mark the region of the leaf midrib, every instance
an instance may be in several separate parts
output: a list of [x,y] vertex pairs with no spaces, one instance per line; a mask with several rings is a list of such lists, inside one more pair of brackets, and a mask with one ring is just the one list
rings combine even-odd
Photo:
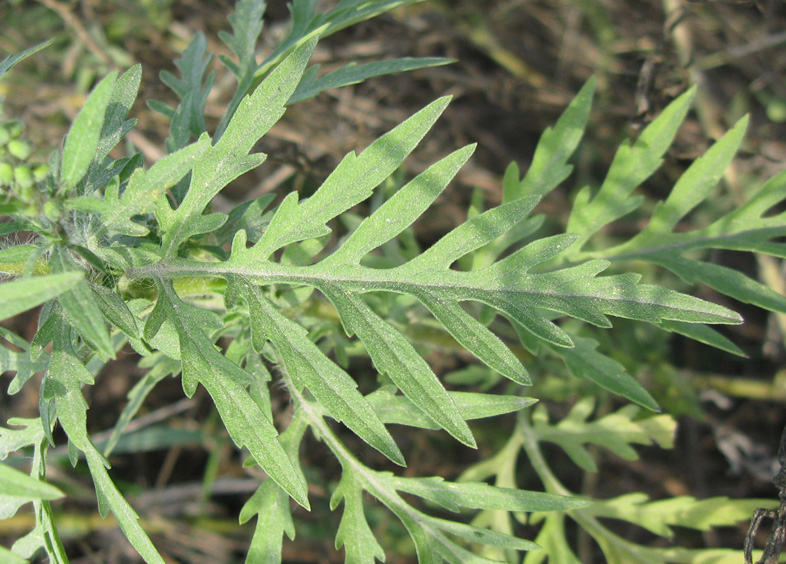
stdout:
[[[144,267],[126,270],[126,276],[130,279],[153,277],[176,278],[211,275],[221,277],[229,275],[236,275],[267,284],[301,284],[318,288],[322,285],[336,285],[346,290],[363,292],[382,291],[401,293],[416,296],[427,292],[439,299],[447,299],[453,301],[475,301],[484,302],[494,296],[514,295],[567,300],[575,299],[601,301],[608,303],[634,303],[640,306],[652,305],[672,310],[689,311],[683,306],[678,308],[655,301],[645,300],[643,296],[634,297],[611,294],[606,286],[581,292],[557,292],[565,283],[582,281],[595,282],[599,277],[579,277],[563,281],[550,280],[547,284],[532,285],[528,288],[522,287],[495,285],[484,285],[480,279],[477,284],[462,283],[431,282],[414,277],[430,270],[426,268],[415,273],[405,273],[411,277],[406,280],[392,280],[390,275],[398,269],[375,269],[353,265],[331,266],[331,271],[348,270],[361,271],[365,276],[331,273],[321,269],[319,264],[307,266],[286,265],[268,261],[261,262],[252,268],[224,263],[204,263],[192,261],[163,261]],[[440,271],[440,276],[462,277],[467,283],[484,271],[461,272],[447,269]],[[522,279],[544,276],[539,273],[510,273]],[[550,305],[533,303],[529,307],[550,309]],[[611,313],[604,308],[600,309],[605,313]]]

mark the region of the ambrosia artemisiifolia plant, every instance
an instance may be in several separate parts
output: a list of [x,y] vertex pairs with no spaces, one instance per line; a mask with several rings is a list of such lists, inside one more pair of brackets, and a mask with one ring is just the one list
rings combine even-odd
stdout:
[[[786,214],[767,212],[785,199],[786,175],[775,176],[741,206],[706,226],[690,230],[674,228],[709,195],[743,139],[744,119],[689,168],[640,233],[616,246],[601,245],[593,238],[602,228],[637,209],[644,199],[633,191],[656,170],[688,111],[693,91],[681,95],[632,143],[621,146],[601,187],[579,192],[564,233],[537,236],[544,219],[531,213],[541,199],[571,175],[569,159],[581,140],[590,110],[594,82],[589,81],[553,128],[544,133],[524,179],[513,165],[503,179],[503,203],[485,211],[475,199],[468,220],[420,253],[407,230],[441,193],[473,152],[474,145],[458,149],[393,191],[388,181],[444,111],[450,99],[437,99],[357,154],[349,153],[310,198],[291,193],[272,209],[272,194],[240,205],[227,214],[211,211],[211,201],[228,184],[266,159],[252,150],[290,104],[371,76],[446,63],[444,59],[404,59],[344,67],[323,77],[308,61],[320,37],[415,0],[342,1],[330,12],[316,13],[313,0],[293,1],[291,34],[260,64],[255,53],[266,2],[241,0],[222,39],[237,57],[220,59],[237,76],[238,88],[216,130],[208,132],[203,109],[213,81],[204,37],[198,34],[177,64],[181,76],[161,75],[182,100],[176,109],[154,101],[149,105],[172,119],[167,156],[147,167],[138,153],[117,160],[109,154],[136,123],[126,118],[140,85],[140,66],[104,77],[95,87],[48,166],[28,165],[20,128],[6,125],[1,167],[3,235],[32,231],[35,238],[0,250],[0,313],[4,319],[42,304],[37,333],[31,342],[1,328],[0,370],[17,372],[7,391],[15,395],[35,373],[43,372],[38,419],[10,418],[0,432],[0,459],[17,452],[33,456],[29,475],[7,464],[0,465],[0,517],[11,518],[24,503],[33,502],[36,528],[0,554],[3,562],[24,562],[42,550],[52,562],[68,562],[50,502],[64,494],[45,479],[56,424],[66,433],[71,464],[87,463],[102,516],[110,513],[146,563],[165,562],[112,479],[107,459],[146,398],[164,377],[179,374],[185,395],[192,396],[200,385],[208,392],[230,437],[267,476],[239,514],[242,522],[257,519],[247,563],[280,562],[283,536],[296,536],[289,500],[309,509],[307,485],[297,452],[308,429],[332,451],[343,471],[330,501],[333,509],[344,503],[335,539],[351,563],[383,561],[386,554],[364,516],[365,499],[375,498],[399,519],[411,537],[420,563],[520,561],[565,564],[579,562],[566,535],[565,519],[573,519],[593,537],[609,562],[741,562],[741,551],[643,547],[618,537],[597,518],[624,519],[666,537],[672,525],[702,529],[742,521],[767,501],[681,498],[649,503],[643,493],[595,501],[572,495],[550,470],[539,443],[556,443],[586,472],[597,468],[585,444],[597,444],[631,459],[637,456],[630,444],[671,445],[675,421],[657,413],[656,401],[619,363],[598,351],[593,328],[610,329],[609,316],[630,319],[682,334],[734,354],[740,349],[706,324],[740,323],[734,311],[661,286],[640,283],[640,275],[616,268],[633,260],[659,264],[691,284],[703,283],[735,299],[786,313],[785,298],[739,272],[701,260],[705,249],[732,249],[785,257]],[[339,422],[399,467],[407,460],[387,428],[391,424],[442,430],[472,449],[477,443],[467,421],[515,412],[518,421],[509,440],[495,456],[471,467],[456,483],[437,477],[407,477],[367,466],[345,443],[328,420]],[[593,398],[581,400],[561,423],[551,423],[545,409],[525,410],[535,400],[524,395],[532,379],[518,356],[559,358],[568,371],[632,402],[618,411],[591,420]],[[128,394],[128,403],[101,449],[89,433],[83,387],[127,344],[134,348],[146,373]],[[453,344],[477,356],[479,380],[509,379],[508,394],[448,391],[411,341],[411,319],[427,320]],[[368,354],[378,373],[365,396],[342,365],[351,354]],[[285,428],[276,429],[269,385],[280,378],[295,407]],[[518,490],[515,467],[523,449],[546,492]],[[514,523],[542,524],[534,542],[515,536]],[[513,327],[523,348],[498,337],[501,317]],[[37,50],[40,46],[4,60],[0,75]],[[362,220],[348,210],[371,198],[371,213]],[[336,240],[328,224],[340,217],[349,235]],[[469,524],[464,510],[478,510]]]

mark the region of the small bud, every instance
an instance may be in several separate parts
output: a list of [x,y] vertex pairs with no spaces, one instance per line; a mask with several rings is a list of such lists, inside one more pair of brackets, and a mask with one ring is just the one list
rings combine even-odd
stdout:
[[55,223],[59,219],[61,215],[61,211],[57,204],[54,201],[50,200],[44,204],[43,210],[46,217]]
[[34,181],[32,172],[28,166],[18,166],[14,168],[14,178],[18,191],[20,188],[20,195],[24,194],[28,194],[28,189],[34,185]]
[[14,171],[13,167],[10,163],[4,162],[0,162],[0,186],[10,186],[14,178]]
[[22,133],[24,128],[21,122],[13,121],[7,125],[8,131],[12,139],[18,138]]
[[45,180],[49,174],[51,170],[50,166],[45,164],[41,164],[36,166],[33,170],[33,176],[36,182],[41,182]]
[[0,125],[0,146],[4,146],[5,145],[11,140],[11,136],[9,130],[5,127]]
[[30,144],[26,141],[18,139],[14,139],[9,141],[7,147],[9,153],[20,160],[25,160],[29,157],[31,152],[31,148]]

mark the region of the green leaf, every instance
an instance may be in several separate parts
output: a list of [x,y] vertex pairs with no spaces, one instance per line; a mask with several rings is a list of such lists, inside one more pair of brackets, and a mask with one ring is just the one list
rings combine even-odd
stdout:
[[[510,395],[474,393],[470,392],[448,392],[464,420],[468,420],[491,417],[518,411],[533,404],[536,400],[532,398]],[[439,429],[438,425],[417,407],[406,396],[396,395],[388,388],[383,388],[369,394],[366,398],[384,423],[391,423],[429,429]]]
[[626,460],[635,460],[639,456],[630,444],[639,444],[644,445],[657,444],[662,448],[672,448],[676,422],[669,415],[660,415],[634,420],[639,410],[636,406],[629,405],[593,421],[587,421],[594,408],[594,398],[588,397],[576,403],[566,418],[556,425],[550,425],[545,408],[536,408],[532,416],[533,432],[538,441],[552,442],[560,446],[576,464],[586,471],[597,472],[596,462],[584,446],[590,444],[601,446]]
[[265,158],[264,154],[249,154],[258,140],[283,116],[285,103],[296,87],[315,45],[313,41],[295,51],[276,68],[266,80],[262,82],[252,95],[244,99],[221,139],[204,153],[194,167],[186,196],[176,210],[172,210],[164,200],[155,212],[163,233],[163,246],[165,255],[172,255],[188,236],[217,229],[220,225],[204,225],[203,211],[217,193],[235,178],[260,164]]
[[455,261],[499,237],[526,219],[529,214],[539,201],[538,197],[529,197],[515,200],[491,209],[461,224],[439,240],[425,251],[402,266],[399,270],[404,271],[415,271],[427,268],[438,269],[446,269]]
[[375,314],[361,297],[341,290],[321,286],[321,290],[336,307],[340,314],[345,330],[349,336],[357,334],[363,342],[377,369],[383,374],[387,374],[400,390],[429,417],[458,440],[474,448],[475,441],[470,430],[451,398],[429,366],[406,339],[406,338]]
[[385,479],[394,489],[412,494],[434,502],[456,513],[462,508],[481,509],[496,509],[510,511],[560,511],[589,506],[593,501],[584,498],[497,487],[480,482],[449,482],[440,477],[419,478],[401,477],[385,474]]
[[656,207],[647,226],[637,237],[644,239],[673,230],[677,223],[697,205],[709,196],[710,192],[716,185],[731,162],[743,140],[748,121],[747,116],[742,119],[704,154],[692,164],[682,176],[669,194],[668,198]]
[[101,220],[104,229],[114,230],[120,233],[133,236],[143,236],[150,232],[148,228],[131,220],[133,216],[154,212],[161,202],[166,200],[166,191],[176,184],[193,169],[210,147],[210,138],[204,134],[198,141],[160,159],[148,170],[136,169],[122,195],[118,194],[119,186],[108,186],[105,196],[106,209],[102,210]]
[[705,325],[684,323],[673,321],[663,321],[660,325],[663,329],[686,336],[698,342],[712,346],[729,353],[743,357],[748,357],[740,348],[727,338],[715,330]]
[[633,493],[606,500],[598,501],[583,512],[588,515],[624,520],[638,525],[661,537],[671,537],[675,534],[670,526],[677,526],[706,531],[718,526],[735,526],[739,523],[750,519],[755,510],[759,508],[774,509],[778,507],[778,501],[766,499],[730,499],[726,497],[716,497],[700,500],[687,496],[679,496],[651,502],[647,495],[642,493]]
[[343,498],[344,508],[341,520],[336,534],[335,545],[337,550],[343,546],[346,554],[345,559],[345,564],[374,564],[375,560],[385,562],[385,553],[370,529],[364,513],[363,506],[362,488],[352,472],[345,468],[341,479],[330,500],[330,506],[333,511]]
[[551,347],[552,351],[562,358],[568,368],[574,376],[587,379],[610,392],[620,395],[652,411],[659,411],[658,405],[654,399],[627,371],[623,366],[614,360],[596,351],[598,343],[594,340],[577,337],[573,337],[574,348]]
[[164,560],[155,548],[147,535],[139,525],[138,516],[114,485],[107,471],[108,464],[92,443],[87,431],[87,411],[88,407],[81,390],[83,384],[94,384],[93,374],[82,364],[73,348],[70,327],[58,312],[52,315],[58,329],[54,332],[53,350],[49,368],[42,385],[42,395],[45,402],[55,402],[57,410],[57,417],[68,437],[70,445],[84,452],[96,489],[100,512],[104,517],[110,509],[115,516],[122,531],[143,559],[150,564],[164,564]]
[[88,98],[71,126],[64,145],[60,175],[60,193],[70,192],[85,175],[96,153],[100,139],[108,104],[110,103],[117,77],[116,70],[100,81]]
[[136,100],[142,76],[142,70],[141,65],[137,64],[120,76],[114,86],[107,108],[99,141],[85,180],[86,188],[83,193],[88,194],[108,184],[116,175],[120,174],[124,165],[124,159],[115,160],[107,158],[110,152],[136,124],[136,119],[126,120],[127,115]]
[[[453,153],[432,165],[400,189],[360,224],[334,253],[322,261],[322,264],[348,264],[357,265],[365,255],[398,235],[413,223],[439,196],[474,152],[476,145],[470,145]],[[367,154],[363,151],[361,158]]]
[[[97,299],[90,285],[86,280],[82,279],[71,289],[61,294],[58,298],[58,302],[62,307],[71,322],[78,332],[103,359],[115,358],[115,351],[102,312],[97,303]],[[78,266],[64,247],[57,247],[53,253],[51,263],[54,270],[61,272],[81,272]]]
[[7,56],[0,64],[0,78],[10,70],[14,66],[26,58],[49,46],[55,40],[53,38],[38,44],[19,53]]
[[79,272],[68,272],[32,278],[26,278],[4,283],[0,287],[0,319],[5,319],[37,306],[62,294],[75,287],[83,278],[83,274]]
[[[453,521],[433,518],[428,518],[429,523],[443,531],[467,540],[471,542],[494,546],[521,551],[537,550],[541,547],[537,544],[528,540],[520,539],[514,536]],[[466,561],[463,557],[457,561],[462,563]]]
[[663,155],[671,144],[688,111],[696,90],[693,88],[675,100],[652,122],[647,126],[634,144],[624,143],[617,152],[601,187],[594,197],[590,196],[589,187],[585,188],[577,195],[567,227],[568,232],[580,234],[581,238],[573,251],[576,255],[588,239],[603,226],[622,217],[638,207],[642,201],[641,197],[631,195],[634,190],[660,167]]
[[165,356],[161,353],[155,353],[140,362],[139,367],[143,369],[149,369],[144,377],[139,380],[126,395],[128,401],[121,412],[109,438],[102,446],[104,456],[108,457],[121,440],[126,428],[142,405],[145,399],[160,381],[167,376],[173,375],[180,371],[180,364],[176,361]]
[[31,501],[34,499],[45,499],[49,500],[64,497],[64,493],[53,485],[36,479],[20,471],[0,463],[0,495],[16,498],[21,498],[27,501]]
[[158,332],[154,327],[156,317],[166,318],[173,324],[179,337],[179,344],[182,367],[182,380],[185,393],[190,397],[195,393],[197,385],[201,383],[211,396],[228,432],[238,447],[246,446],[258,464],[302,506],[309,508],[305,480],[301,473],[294,467],[277,439],[278,432],[250,396],[245,387],[250,381],[250,375],[218,351],[203,329],[217,327],[218,321],[213,313],[188,305],[178,297],[170,281],[158,281],[159,296],[156,308],[149,318],[145,333],[146,339]]
[[205,104],[214,80],[213,72],[205,80],[204,76],[212,56],[207,53],[207,41],[204,33],[198,32],[184,52],[182,56],[174,61],[175,65],[181,73],[182,78],[178,78],[167,71],[160,72],[160,79],[181,98],[181,104],[173,111],[162,103],[149,104],[151,108],[162,113],[171,119],[170,136],[165,143],[170,154],[187,145],[193,137],[198,139],[207,129],[204,114]]
[[326,90],[361,83],[369,78],[424,68],[429,68],[453,63],[454,59],[433,57],[407,58],[379,61],[364,64],[350,63],[319,78],[315,78],[319,70],[319,64],[308,69],[299,85],[287,103],[289,105],[311,98]]
[[744,303],[749,303],[768,310],[782,313],[786,313],[786,297],[761,283],[732,268],[700,261],[687,259],[674,254],[664,253],[659,253],[646,257],[652,262],[663,266],[687,282],[692,284],[703,283],[724,294]]
[[582,88],[561,116],[553,128],[547,128],[542,134],[537,146],[526,176],[519,182],[506,183],[503,195],[503,203],[528,196],[542,196],[553,190],[571,174],[573,168],[567,162],[578,146],[588,122],[595,86],[595,79],[591,78]]
[[114,484],[107,471],[108,464],[101,454],[92,446],[85,452],[88,464],[96,489],[100,513],[105,517],[109,509],[113,513],[120,528],[142,558],[149,564],[165,564],[164,560],[138,522],[139,517]]
[[141,333],[138,325],[138,321],[126,304],[126,303],[116,292],[102,286],[91,284],[90,288],[93,294],[94,298],[102,313],[111,323],[117,327],[131,340],[136,342],[137,346],[144,350],[144,345],[141,344]]
[[283,535],[286,534],[291,540],[295,540],[295,527],[292,518],[287,493],[272,480],[266,480],[256,491],[243,507],[240,514],[240,522],[244,523],[254,515],[258,516],[254,535],[245,561],[249,564],[279,564],[282,560],[282,547]]
[[440,98],[371,144],[357,157],[353,152],[347,155],[311,198],[297,204],[297,194],[292,193],[283,201],[265,233],[256,245],[241,255],[243,262],[266,259],[276,250],[288,244],[306,239],[320,237],[331,232],[324,223],[369,197],[373,189],[394,172],[425,135],[447,106],[450,98]]
[[257,351],[261,352],[267,339],[275,345],[281,355],[285,368],[295,381],[309,388],[313,395],[335,420],[342,422],[361,438],[397,464],[405,465],[404,458],[393,439],[371,406],[357,389],[357,383],[342,369],[327,358],[309,338],[306,330],[277,311],[274,306],[245,281],[239,281],[244,299],[249,306],[254,344]]
[[239,0],[235,6],[235,13],[227,17],[234,31],[231,35],[223,31],[219,31],[219,37],[232,51],[237,56],[238,62],[234,63],[226,57],[221,56],[222,61],[236,76],[241,85],[246,77],[251,78],[257,67],[256,57],[255,53],[258,39],[263,25],[262,19],[266,9],[266,0]]

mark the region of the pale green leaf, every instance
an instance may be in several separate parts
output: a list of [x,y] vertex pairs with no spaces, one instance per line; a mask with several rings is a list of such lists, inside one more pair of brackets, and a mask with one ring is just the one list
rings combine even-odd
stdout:
[[0,546],[0,559],[7,564],[29,564],[29,561],[8,549]]
[[75,287],[83,278],[83,274],[79,272],[67,272],[38,277],[21,279],[11,282],[3,283],[0,288],[0,319],[5,319],[37,306],[62,294]]
[[749,521],[757,508],[775,509],[778,505],[777,500],[757,499],[730,499],[726,497],[715,497],[701,500],[688,496],[679,496],[651,502],[647,495],[642,493],[632,493],[606,500],[598,501],[582,512],[587,515],[625,520],[645,528],[655,534],[665,537],[671,537],[675,534],[671,527],[676,526],[706,531],[713,527],[728,526],[735,526],[739,523]]
[[534,541],[544,549],[527,552],[522,564],[540,564],[548,558],[549,564],[582,564],[571,548],[567,538],[565,527],[565,515],[561,513],[548,513]]
[[634,460],[639,457],[632,444],[648,445],[656,444],[663,448],[671,448],[676,425],[674,419],[668,415],[659,415],[633,420],[640,409],[635,406],[629,405],[593,421],[588,420],[594,408],[594,399],[589,396],[576,403],[565,418],[555,425],[549,424],[546,409],[536,408],[532,417],[532,432],[538,441],[552,442],[560,446],[576,464],[586,471],[597,472],[597,466],[594,459],[584,445],[591,444],[601,446],[626,460]]
[[[676,564],[739,564],[744,561],[744,554],[743,550],[705,548],[693,549],[678,547],[659,548],[639,547],[639,552],[650,562]],[[763,550],[753,550],[752,557],[754,562],[759,562],[763,555]],[[624,561],[618,564],[626,564]]]
[[0,495],[16,498],[22,498],[26,501],[31,501],[34,499],[45,499],[49,500],[64,497],[64,493],[56,487],[46,482],[34,478],[16,469],[0,463]]
[[44,436],[41,419],[10,418],[7,423],[12,426],[21,427],[20,429],[15,429],[0,427],[0,460],[5,459],[10,453],[25,447],[33,445],[40,442]]
[[60,192],[70,192],[85,175],[95,155],[100,140],[107,107],[111,99],[118,73],[116,70],[100,81],[91,93],[73,123],[67,136],[63,150],[60,174]]

